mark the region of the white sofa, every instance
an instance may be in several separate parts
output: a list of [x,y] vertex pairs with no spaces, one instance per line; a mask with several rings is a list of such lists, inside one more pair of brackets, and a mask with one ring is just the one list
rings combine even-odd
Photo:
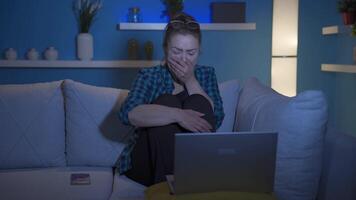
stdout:
[[[48,83],[41,83],[17,85],[0,85],[0,199],[51,199],[56,200],[73,199],[91,199],[100,200],[113,199],[117,200],[136,199],[143,199],[145,187],[115,172],[115,164],[120,153],[124,147],[132,128],[124,125],[120,122],[117,116],[120,106],[127,95],[128,91],[120,89],[93,86],[69,80],[61,80]],[[75,185],[71,183],[71,177],[80,174],[89,174],[90,184]],[[236,100],[239,87],[235,81],[236,87],[230,87],[235,95],[234,108],[236,110]],[[233,118],[229,125],[232,130]]]
[[[117,117],[118,111],[128,92],[127,90],[93,86],[69,80],[54,81],[56,82],[16,85],[0,85],[0,199],[12,200],[23,199],[58,199],[129,200],[144,199],[145,187],[117,173],[114,167],[118,157],[125,145],[132,128],[122,124]],[[345,200],[352,199],[354,192],[337,188],[329,178],[334,176],[335,167],[329,155],[336,150],[323,150],[327,115],[324,97],[320,92],[314,91],[304,93],[294,98],[287,98],[262,85],[255,78],[247,81],[242,91],[238,81],[234,80],[219,84],[226,116],[218,132],[232,131],[269,130],[279,131],[280,135],[277,163],[275,190],[280,199],[312,199],[317,196],[321,199],[334,199],[331,197],[343,195]],[[350,178],[349,174],[356,174],[355,169],[351,169],[341,177],[350,187],[354,186],[356,178]],[[72,176],[87,176],[83,179],[76,179],[76,184],[72,184]],[[353,165],[356,161],[347,157],[342,161]],[[352,142],[352,148],[356,148],[356,142]],[[336,134],[339,139],[345,135]],[[325,159],[322,166],[323,151]],[[329,149],[330,142],[325,147]]]

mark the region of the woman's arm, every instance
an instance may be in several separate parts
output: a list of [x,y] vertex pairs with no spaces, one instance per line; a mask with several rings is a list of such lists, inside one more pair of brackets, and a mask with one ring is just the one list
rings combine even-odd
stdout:
[[174,123],[177,123],[184,128],[193,132],[209,132],[212,128],[210,124],[205,120],[201,118],[204,114],[191,110],[186,110],[178,108],[169,107],[161,105],[151,104],[144,104],[134,107],[128,114],[128,118],[131,124],[137,127],[149,127],[162,126]]
[[179,109],[177,108],[170,107],[161,105],[151,104],[144,104],[136,107],[131,110],[128,114],[128,118],[131,124],[137,127],[145,127],[162,126],[177,122],[177,114]]

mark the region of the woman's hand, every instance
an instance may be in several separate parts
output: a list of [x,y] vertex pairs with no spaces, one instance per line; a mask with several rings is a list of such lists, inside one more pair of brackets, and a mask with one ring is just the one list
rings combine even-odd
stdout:
[[204,119],[201,117],[205,115],[204,114],[193,110],[187,109],[180,109],[178,113],[177,122],[179,125],[188,130],[194,132],[211,132],[212,128],[212,126]]
[[179,80],[181,82],[185,84],[190,81],[194,80],[195,78],[194,71],[194,67],[195,67],[191,61],[187,60],[185,61],[181,60],[177,60],[171,57],[169,58],[168,59],[168,66],[170,69]]

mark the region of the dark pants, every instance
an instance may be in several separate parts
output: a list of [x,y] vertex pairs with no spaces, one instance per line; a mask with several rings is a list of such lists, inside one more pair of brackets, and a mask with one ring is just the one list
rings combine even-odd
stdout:
[[[135,146],[131,154],[132,168],[125,173],[126,176],[133,180],[146,186],[161,182],[166,180],[165,175],[169,174],[173,174],[174,162],[174,138],[175,133],[191,132],[179,126],[177,123],[157,127],[143,128],[139,130],[139,137]],[[212,108],[208,100],[201,95],[195,94],[188,96],[187,92],[185,91],[176,95],[165,94],[158,97],[152,104],[156,104],[185,109],[190,109],[206,114],[202,117],[213,126],[211,127],[215,127],[215,119]]]

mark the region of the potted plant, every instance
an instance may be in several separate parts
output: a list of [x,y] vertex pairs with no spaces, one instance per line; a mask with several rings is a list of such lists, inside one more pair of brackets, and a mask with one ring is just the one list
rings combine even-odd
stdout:
[[338,2],[338,11],[342,14],[343,22],[345,25],[349,25],[354,24],[355,20],[356,2],[355,0],[341,0],[339,1]]
[[184,7],[183,2],[184,4],[184,0],[161,0],[161,1],[165,6],[166,8],[162,13],[161,17],[166,16],[168,16],[169,19],[173,17],[176,14],[182,11],[183,11]]
[[77,37],[77,55],[79,59],[84,60],[91,60],[93,57],[93,38],[91,34],[89,32],[92,25],[98,12],[101,8],[102,4],[101,0],[74,0],[73,5],[73,9],[78,25],[79,34]]

